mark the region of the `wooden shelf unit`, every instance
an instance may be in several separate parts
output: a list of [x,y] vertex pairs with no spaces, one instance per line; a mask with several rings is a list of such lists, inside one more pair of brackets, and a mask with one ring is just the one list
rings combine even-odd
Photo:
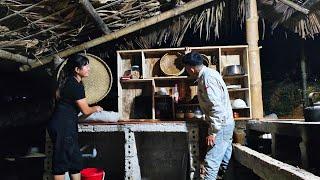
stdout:
[[[161,70],[159,61],[167,53],[177,53],[184,54],[185,48],[164,48],[162,49],[149,49],[133,50],[117,51],[118,81],[118,93],[119,97],[118,102],[118,109],[121,118],[128,119],[156,119],[156,115],[157,99],[162,98],[156,93],[161,89],[165,89],[168,95],[172,97],[172,92],[176,83],[179,89],[182,88],[184,93],[185,101],[190,100],[197,94],[197,85],[196,78],[189,77],[186,72],[185,72],[179,76],[166,76]],[[248,64],[248,45],[241,45],[237,46],[217,46],[195,47],[190,47],[191,51],[196,51],[205,56],[209,61],[208,67],[215,69],[222,75],[224,67],[231,65],[241,65],[245,71],[245,75],[226,76],[222,76],[227,85],[241,85],[241,88],[235,89],[228,89],[231,101],[238,98],[245,100],[247,107],[245,108],[234,108],[233,110],[239,113],[240,117],[234,119],[250,119],[252,116],[251,108],[250,85],[250,72]],[[128,70],[130,70],[132,65],[138,65],[140,72],[140,79],[119,80]],[[192,107],[197,105],[182,105],[173,103],[173,109],[172,118],[175,118],[175,108],[183,106],[188,107]]]

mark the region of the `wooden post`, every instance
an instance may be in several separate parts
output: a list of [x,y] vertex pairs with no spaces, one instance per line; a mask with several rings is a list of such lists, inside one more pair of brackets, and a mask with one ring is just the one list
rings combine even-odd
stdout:
[[104,32],[104,34],[108,34],[112,32],[111,31],[107,26],[102,19],[98,14],[92,5],[89,1],[90,0],[80,0],[79,3],[81,4],[83,8],[90,16],[94,21],[96,25],[100,30]]
[[301,40],[301,56],[300,63],[302,83],[302,87],[303,91],[302,90],[303,96],[302,96],[303,98],[303,107],[309,106],[308,105],[309,101],[308,103],[307,88],[307,79],[306,62],[305,51],[304,40]]
[[249,14],[246,20],[246,31],[247,41],[249,49],[248,56],[249,60],[250,78],[251,95],[252,103],[252,116],[254,119],[258,119],[263,118],[263,112],[262,89],[261,75],[260,64],[260,56],[258,44],[259,37],[258,24],[258,20],[257,7],[256,0],[248,0],[249,9],[248,12]]
[[[201,6],[209,3],[213,1],[214,0],[194,0],[196,1],[191,1],[183,5],[173,9],[167,11],[144,20],[143,20],[114,32],[89,41],[76,46],[57,53],[58,56],[62,58],[73,54],[84,50],[110,41],[121,37],[128,34],[142,29],[158,23],[163,21],[180,15],[188,11]],[[27,71],[33,68],[34,68],[43,65],[37,62],[36,62],[31,64],[29,65],[31,66],[23,66],[19,67],[20,71]],[[50,56],[48,57],[41,58],[41,63],[46,64],[52,61],[54,56]]]

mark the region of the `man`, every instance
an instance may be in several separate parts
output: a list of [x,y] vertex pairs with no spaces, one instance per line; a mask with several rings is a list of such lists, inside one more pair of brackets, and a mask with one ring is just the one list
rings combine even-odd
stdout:
[[189,75],[193,76],[198,78],[198,98],[200,107],[205,115],[205,119],[209,124],[208,134],[206,138],[206,143],[209,148],[205,158],[205,172],[206,170],[205,180],[211,180],[216,179],[220,167],[221,165],[222,171],[226,171],[232,152],[232,138],[234,127],[234,123],[232,110],[228,92],[225,84],[220,74],[215,70],[207,67],[203,65],[203,60],[200,54],[196,52],[191,52],[187,49],[188,53],[184,56],[183,61],[185,68]]

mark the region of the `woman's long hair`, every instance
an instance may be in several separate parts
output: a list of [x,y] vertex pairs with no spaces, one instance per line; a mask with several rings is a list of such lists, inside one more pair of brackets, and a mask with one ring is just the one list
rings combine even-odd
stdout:
[[71,55],[70,57],[65,65],[62,69],[58,78],[58,83],[56,93],[56,99],[59,99],[61,90],[63,89],[68,78],[69,78],[75,75],[75,68],[79,68],[80,70],[84,66],[88,64],[89,64],[89,60],[85,55],[81,54]]

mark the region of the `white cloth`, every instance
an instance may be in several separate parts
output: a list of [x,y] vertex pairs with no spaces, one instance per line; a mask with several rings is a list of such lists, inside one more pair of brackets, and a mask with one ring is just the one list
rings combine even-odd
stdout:
[[78,116],[80,121],[97,121],[112,122],[116,122],[118,121],[120,117],[118,112],[108,111],[99,111],[101,112],[96,112],[86,117],[87,116],[82,116],[84,115],[80,112]]

